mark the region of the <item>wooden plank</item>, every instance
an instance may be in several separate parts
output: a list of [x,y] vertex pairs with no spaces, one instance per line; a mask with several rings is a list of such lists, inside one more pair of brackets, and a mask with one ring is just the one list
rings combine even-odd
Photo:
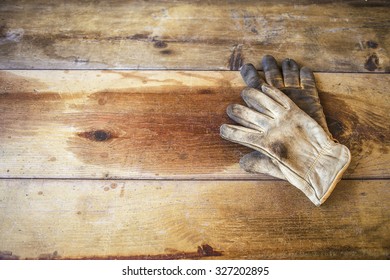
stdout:
[[[199,258],[203,257],[226,259],[365,259],[390,258],[390,189],[389,181],[358,181],[352,180],[342,181],[325,204],[317,208],[297,189],[282,181],[237,182],[225,181],[159,181],[146,181],[6,180],[0,180],[0,250],[3,258],[107,258],[132,259],[147,258],[156,259]],[[206,254],[198,254],[198,246],[209,249]]]
[[335,3],[331,1],[301,1],[297,4],[290,1],[280,1],[276,4],[271,1],[240,1],[236,3],[220,1],[175,1],[171,4],[164,1],[133,1],[127,0],[105,1],[68,1],[59,3],[46,0],[35,1],[9,0],[0,4],[0,69],[7,69],[162,69],[211,70],[236,70],[243,62],[250,62],[260,67],[259,60],[264,54],[271,54],[279,58],[292,57],[300,63],[310,67],[317,71],[340,72],[359,72],[363,71],[390,72],[389,48],[390,44],[389,21],[390,5],[389,1],[346,1]]
[[[238,72],[118,71],[1,71],[0,76],[0,112],[2,116],[0,123],[0,177],[5,178],[106,178],[149,179],[168,178],[229,179],[270,178],[246,173],[239,168],[238,163],[241,156],[251,150],[221,139],[219,135],[219,128],[222,123],[231,122],[224,111],[229,103],[242,102],[239,94],[244,85]],[[389,178],[390,114],[390,97],[387,90],[390,86],[390,77],[386,75],[358,74],[330,74],[320,73],[316,75],[329,125],[335,137],[351,149],[353,159],[345,178]]]

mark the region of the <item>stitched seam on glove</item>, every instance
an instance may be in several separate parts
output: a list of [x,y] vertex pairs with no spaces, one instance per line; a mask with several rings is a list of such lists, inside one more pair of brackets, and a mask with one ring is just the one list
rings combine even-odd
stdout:
[[317,199],[318,199],[319,202],[320,200],[318,193],[317,193],[315,188],[310,182],[309,177],[317,163],[320,159],[326,152],[326,150],[329,150],[331,145],[331,143],[324,143],[326,144],[322,146],[324,147],[319,151],[319,153],[315,159],[310,166],[305,175],[303,179],[305,182],[307,184],[312,188]]
[[329,150],[332,143],[328,142],[323,145],[321,150],[320,150],[318,155],[312,163],[306,173],[304,177],[304,178],[307,182],[309,175],[316,164],[321,157],[322,156],[325,154],[326,150]]
[[347,159],[347,161],[342,167],[336,175],[330,187],[327,191],[322,197],[320,201],[321,204],[328,198],[331,192],[332,192],[336,185],[341,179],[344,173],[348,167],[351,161],[351,157],[349,149],[348,148],[346,149],[348,161]]
[[308,178],[314,167],[317,163],[320,158],[325,154],[325,149],[327,148],[323,148],[323,150],[322,148],[318,155],[312,163],[309,168],[304,177],[304,180],[307,181],[308,181]]

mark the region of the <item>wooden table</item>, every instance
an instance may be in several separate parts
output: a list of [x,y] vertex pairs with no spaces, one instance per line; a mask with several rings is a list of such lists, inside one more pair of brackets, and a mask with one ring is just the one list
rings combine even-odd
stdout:
[[[390,3],[386,1],[299,1],[298,5],[289,1],[248,1],[235,3],[220,1],[178,1],[174,3],[119,0],[113,1],[37,1],[7,0],[0,3],[0,240],[0,259],[277,259],[390,259],[390,93]],[[224,111],[228,104],[240,101],[239,93],[245,86],[237,70],[244,63],[252,63],[261,70],[260,58],[269,53],[279,60],[289,57],[314,70],[329,126],[334,136],[351,149],[352,162],[343,179],[323,207],[316,207],[298,190],[286,182],[262,175],[249,174],[240,169],[238,161],[249,149],[221,140],[218,126],[229,121]]]

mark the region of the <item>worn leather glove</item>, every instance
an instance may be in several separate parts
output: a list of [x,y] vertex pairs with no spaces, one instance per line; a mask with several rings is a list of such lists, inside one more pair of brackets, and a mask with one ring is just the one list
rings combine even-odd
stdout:
[[[285,59],[282,63],[282,74],[274,57],[270,55],[265,55],[262,60],[262,67],[265,75],[265,79],[268,84],[279,89],[284,93],[301,109],[311,117],[322,127],[329,137],[335,140],[329,131],[319,98],[315,83],[314,75],[310,69],[306,67],[299,68],[298,64],[293,59]],[[280,179],[286,179],[278,167],[272,161],[269,157],[257,151],[255,151],[242,157],[240,161],[240,165],[246,172],[267,174]],[[246,64],[241,69],[241,74],[248,87],[260,89],[265,82],[259,75],[257,69],[251,64]]]
[[237,104],[230,105],[227,109],[228,116],[243,126],[225,124],[221,126],[220,132],[222,137],[227,140],[250,147],[269,157],[272,162],[289,182],[301,190],[315,205],[319,206],[326,200],[349,165],[350,159],[350,153],[347,147],[333,141],[320,125],[302,110],[289,98],[281,91],[263,83],[260,91],[253,88],[247,88],[243,90],[241,96],[249,107]]

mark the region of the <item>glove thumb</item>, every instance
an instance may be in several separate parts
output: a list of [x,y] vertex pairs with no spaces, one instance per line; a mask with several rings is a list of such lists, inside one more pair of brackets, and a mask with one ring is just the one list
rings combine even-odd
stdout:
[[283,174],[277,164],[272,161],[269,157],[257,151],[254,151],[250,153],[243,156],[240,161],[240,167],[246,171],[252,173],[260,173],[284,180],[287,180]]

